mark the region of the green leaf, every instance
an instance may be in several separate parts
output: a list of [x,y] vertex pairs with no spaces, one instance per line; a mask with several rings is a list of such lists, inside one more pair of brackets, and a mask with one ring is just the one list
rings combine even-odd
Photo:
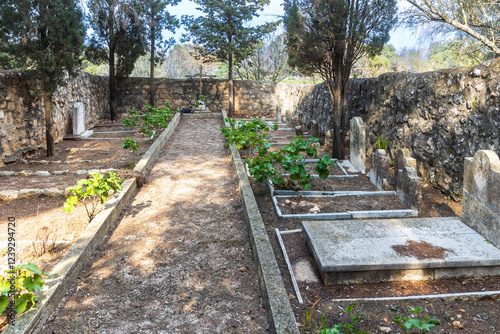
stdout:
[[34,274],[33,276],[29,276],[24,279],[23,282],[23,286],[26,290],[30,292],[37,291],[41,290],[43,285],[45,282],[43,278],[38,274]]
[[[7,295],[10,290],[11,286],[11,283],[4,278],[2,278],[2,280],[0,282],[0,293],[3,295]],[[1,311],[0,313],[1,315]]]
[[18,314],[22,313],[26,310],[27,306],[27,301],[20,296],[18,295],[16,295],[15,300],[15,310]]
[[39,269],[37,265],[32,263],[27,263],[29,264],[24,264],[16,266],[16,267],[13,269],[17,271],[18,270],[25,269],[35,274],[41,275],[45,275],[49,277],[51,276],[46,272],[45,272],[40,269]]
[[0,314],[4,314],[3,313],[7,308],[9,304],[9,298],[6,296],[5,295],[1,295],[0,298]]

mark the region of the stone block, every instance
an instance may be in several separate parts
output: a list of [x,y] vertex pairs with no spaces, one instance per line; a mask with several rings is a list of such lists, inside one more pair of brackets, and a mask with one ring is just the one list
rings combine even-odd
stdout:
[[412,158],[409,150],[407,149],[400,149],[396,151],[395,158],[395,178],[397,183],[398,177],[398,172],[405,167],[411,167],[417,169],[416,159]]
[[290,113],[287,109],[285,116],[286,124],[287,128],[290,128],[292,125],[292,118]]
[[278,123],[282,121],[281,111],[281,107],[278,105],[276,105],[276,118]]
[[73,135],[79,135],[85,132],[85,105],[81,102],[77,102],[74,106],[72,115],[73,131]]
[[418,176],[415,167],[404,167],[398,171],[397,186],[397,198],[405,205],[410,208],[414,209],[418,209],[420,206],[422,196],[421,189],[421,180]]
[[350,160],[354,167],[359,171],[366,171],[366,127],[363,121],[360,117],[353,117],[350,122]]
[[19,191],[19,199],[23,199],[36,198],[40,196],[45,194],[45,190],[43,189],[23,189]]
[[484,237],[497,247],[500,247],[500,160],[498,156],[495,152],[488,150],[480,150],[475,153],[474,158],[466,158],[464,165],[464,182],[462,205],[462,221]]
[[387,156],[387,152],[385,150],[380,149],[373,151],[371,161],[370,178],[370,182],[375,185],[379,189],[383,188],[384,179],[387,180],[389,175],[389,170],[391,163],[391,159]]
[[15,190],[2,190],[4,191],[0,191],[0,200],[5,201],[16,200],[19,196],[19,192]]

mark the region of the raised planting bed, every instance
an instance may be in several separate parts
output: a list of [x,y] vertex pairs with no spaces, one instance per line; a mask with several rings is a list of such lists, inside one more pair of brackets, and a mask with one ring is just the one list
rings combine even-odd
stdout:
[[[134,159],[133,165],[138,164],[133,171],[123,171],[124,176],[138,176],[140,181],[130,178],[123,182],[121,191],[112,196],[93,220],[89,223],[84,206],[80,202],[72,213],[63,212],[64,197],[53,198],[42,195],[36,198],[19,199],[10,201],[0,201],[0,225],[7,231],[8,217],[15,217],[17,223],[16,227],[17,263],[35,262],[42,270],[50,273],[52,277],[46,280],[46,284],[37,294],[38,302],[33,309],[16,317],[17,327],[7,327],[5,333],[30,333],[51,314],[64,294],[68,284],[71,284],[83,265],[82,260],[89,256],[94,249],[102,240],[107,231],[122,209],[133,195],[138,183],[144,181],[143,175],[154,162],[157,154],[173,132],[181,116],[177,114],[167,128],[152,145],[143,145],[139,150],[145,154],[133,154],[122,149],[120,141],[93,141],[90,146],[88,141],[65,141],[55,146],[60,149],[62,145],[70,150],[56,150],[56,156],[49,159],[43,157],[43,152],[30,158],[31,162],[44,159],[49,162],[28,164],[32,166],[43,166],[45,171],[49,166],[60,171],[59,162],[65,166],[73,165],[63,163],[80,157],[74,155],[78,152],[99,152],[104,148],[97,143],[105,143],[107,152],[100,161],[99,156],[86,162],[88,169],[96,169],[108,162],[112,165],[120,157],[126,156]],[[86,178],[86,174],[79,175],[70,173],[62,177],[75,176],[75,180]],[[32,176],[25,176],[22,187],[28,185]],[[2,252],[4,259],[0,271],[6,269],[6,254]],[[75,148],[93,148],[90,150],[71,150]],[[53,176],[36,176],[42,178],[49,178]],[[46,247],[44,251],[40,251],[42,246]],[[11,163],[3,167],[11,167]]]
[[277,216],[281,218],[310,219],[329,219],[374,218],[413,217],[418,215],[417,210],[410,210],[397,200],[395,192],[390,191],[382,192],[358,192],[350,193],[348,192],[331,195],[319,195],[283,196],[284,195],[273,196],[273,201],[276,210]]

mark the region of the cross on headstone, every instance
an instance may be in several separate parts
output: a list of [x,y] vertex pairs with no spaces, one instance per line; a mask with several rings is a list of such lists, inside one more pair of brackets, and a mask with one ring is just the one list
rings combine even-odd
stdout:
[[195,79],[198,75],[199,77],[199,79],[198,100],[200,96],[203,95],[203,78],[212,78],[216,76],[212,75],[208,75],[203,73],[203,68],[201,64],[199,67],[199,74],[190,75],[186,75],[186,77]]
[[203,74],[202,69],[202,65],[200,65],[200,75],[199,73],[200,79],[199,95],[200,97],[202,94],[203,83],[202,80]]

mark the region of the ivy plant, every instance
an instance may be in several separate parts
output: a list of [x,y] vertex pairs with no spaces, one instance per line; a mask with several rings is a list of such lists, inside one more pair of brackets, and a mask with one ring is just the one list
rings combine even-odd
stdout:
[[[413,333],[417,333],[424,334],[431,331],[432,328],[441,324],[440,320],[436,319],[432,319],[426,316],[421,318],[420,313],[423,307],[417,307],[415,308],[410,308],[408,312],[412,312],[416,314],[416,318],[411,318],[398,316],[394,317],[393,321],[400,326],[404,334]],[[408,331],[413,329],[416,329],[416,331]]]
[[[109,172],[107,176],[104,176],[99,173],[90,173],[92,178],[79,180],[75,186],[66,189],[66,191],[73,193],[73,196],[68,197],[63,207],[64,212],[71,212],[75,209],[78,202],[82,202],[85,208],[90,222],[97,215],[99,204],[104,204],[109,199],[110,191],[116,192],[121,189],[121,182],[117,177],[115,173]],[[90,198],[90,203],[85,199]]]
[[353,311],[356,305],[355,304],[351,304],[346,308],[342,310],[350,315],[351,323],[341,323],[334,325],[331,329],[327,328],[325,319],[322,313],[321,315],[322,325],[322,330],[318,333],[323,334],[368,334],[368,332],[359,329],[359,322],[363,319],[363,315],[354,315]]
[[41,290],[44,283],[45,283],[44,276],[49,277],[51,276],[49,274],[41,270],[34,263],[29,263],[27,264],[19,265],[12,269],[4,272],[8,273],[7,277],[0,277],[0,314],[4,313],[9,305],[9,295],[14,295],[14,305],[16,313],[22,313],[34,306],[37,300],[33,292]]

